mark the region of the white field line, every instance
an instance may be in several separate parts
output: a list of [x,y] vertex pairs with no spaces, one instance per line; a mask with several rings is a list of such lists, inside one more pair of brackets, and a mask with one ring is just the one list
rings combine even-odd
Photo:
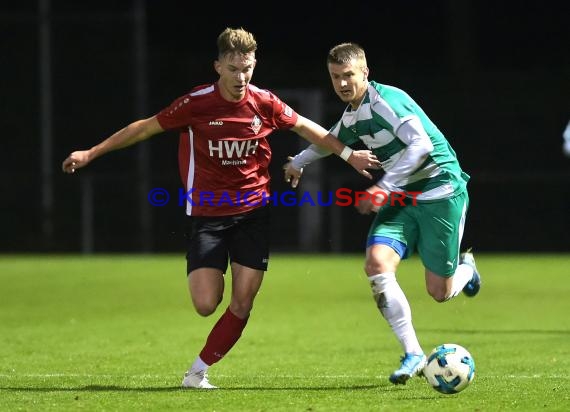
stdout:
[[[168,379],[173,375],[152,375],[148,374],[136,375],[95,374],[78,374],[62,373],[40,374],[22,374],[15,373],[11,374],[0,374],[0,378],[116,378],[129,378]],[[561,379],[565,380],[570,379],[570,375],[547,375],[535,374],[533,375],[483,375],[482,378],[499,379]],[[310,375],[311,378],[328,379],[368,379],[372,378],[383,379],[388,377],[388,375],[380,375],[372,376],[364,375]],[[268,379],[307,379],[308,375],[268,375],[258,374],[255,378]],[[243,375],[232,375],[216,374],[216,377],[223,378],[238,378]]]

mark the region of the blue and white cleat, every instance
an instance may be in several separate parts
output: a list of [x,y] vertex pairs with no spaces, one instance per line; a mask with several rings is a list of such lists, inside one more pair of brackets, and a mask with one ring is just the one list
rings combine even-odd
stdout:
[[473,270],[473,275],[471,280],[467,283],[463,289],[464,294],[469,297],[473,297],[478,294],[481,284],[481,280],[480,276],[476,267],[474,256],[471,252],[471,247],[464,253],[460,254],[459,263],[469,265]]
[[406,384],[407,380],[414,376],[421,374],[423,369],[426,364],[426,356],[423,354],[418,354],[406,353],[401,359],[401,364],[400,368],[393,373],[389,378],[390,382],[394,384]]

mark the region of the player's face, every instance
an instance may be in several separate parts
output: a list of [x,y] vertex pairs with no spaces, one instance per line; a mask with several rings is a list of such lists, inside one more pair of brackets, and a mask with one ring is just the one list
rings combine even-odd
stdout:
[[214,66],[220,77],[218,83],[221,94],[226,100],[233,101],[239,101],[244,98],[249,83],[251,79],[256,62],[255,57],[255,52],[245,54],[239,53],[230,53],[225,55],[220,59],[215,61]]
[[355,109],[359,106],[365,95],[368,83],[368,69],[365,64],[354,59],[349,63],[343,64],[335,64],[329,63],[328,68],[334,90],[343,102],[348,103]]

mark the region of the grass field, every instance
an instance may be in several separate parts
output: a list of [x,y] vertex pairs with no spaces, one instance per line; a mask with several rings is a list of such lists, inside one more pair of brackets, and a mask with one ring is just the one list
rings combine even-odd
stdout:
[[423,378],[414,378],[404,386],[393,386],[386,379],[399,362],[400,347],[375,307],[362,271],[362,255],[274,255],[245,334],[224,360],[210,368],[210,381],[223,389],[213,391],[179,390],[182,374],[204,344],[205,337],[227,304],[229,293],[215,315],[202,319],[193,311],[186,288],[183,256],[0,256],[0,410],[76,411],[167,410],[232,411],[523,411],[570,411],[570,255],[477,255],[477,262],[484,281],[480,294],[472,299],[461,296],[445,304],[434,303],[425,291],[420,261],[413,259],[403,263],[397,276],[411,303],[417,332],[426,352],[441,343],[460,343],[473,353],[477,372],[473,384],[458,395],[442,395],[429,387]]

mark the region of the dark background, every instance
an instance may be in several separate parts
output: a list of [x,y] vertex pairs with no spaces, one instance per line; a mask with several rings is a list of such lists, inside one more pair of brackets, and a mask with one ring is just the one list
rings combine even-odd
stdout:
[[[2,3],[0,10],[2,161],[0,165],[1,221],[0,252],[115,252],[182,251],[184,247],[182,231],[184,209],[178,206],[177,136],[167,132],[138,146],[106,155],[72,177],[61,173],[61,162],[71,151],[88,148],[137,118],[149,117],[196,85],[217,80],[212,64],[216,56],[216,36],[227,26],[246,28],[255,34],[259,44],[258,63],[252,83],[284,95],[292,107],[328,127],[340,116],[344,107],[332,91],[325,63],[327,49],[340,42],[355,41],[366,48],[371,79],[403,88],[413,96],[454,146],[464,169],[473,177],[469,185],[471,202],[463,245],[482,251],[570,251],[570,159],[562,154],[562,133],[570,118],[570,10],[567,2],[533,1],[331,1],[306,9],[310,2],[207,2],[160,0],[108,1],[39,1]],[[370,216],[359,216],[353,208],[320,208],[321,228],[308,245],[311,251],[362,251]],[[296,251],[307,247],[297,208],[277,206],[274,210],[274,250]],[[318,183],[323,192],[341,187],[364,188],[370,183],[337,158],[324,159]],[[287,156],[306,144],[294,133],[279,132],[270,137],[274,149],[273,190],[284,191],[281,168]],[[163,207],[150,207],[145,194],[153,187],[163,187],[173,195],[170,203]],[[322,99],[318,108],[300,95],[308,91]]]

